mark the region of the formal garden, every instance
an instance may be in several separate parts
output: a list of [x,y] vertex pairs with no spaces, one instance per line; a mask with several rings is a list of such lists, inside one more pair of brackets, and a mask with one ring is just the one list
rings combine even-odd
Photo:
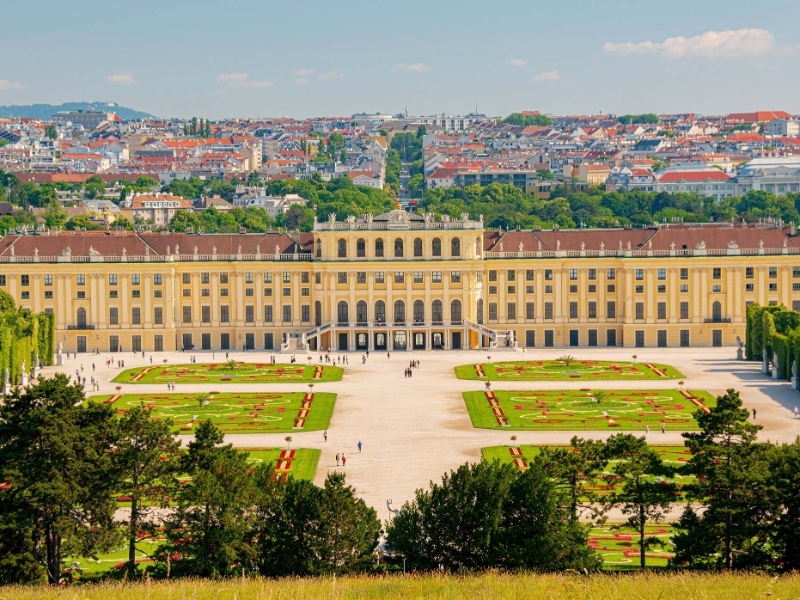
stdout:
[[[638,540],[639,532],[629,527],[608,523],[591,528],[587,541],[590,547],[603,561],[603,569],[613,571],[640,569],[640,550],[638,546]],[[663,568],[668,566],[668,562],[675,555],[671,550],[671,539],[675,530],[670,524],[646,524],[645,533],[648,539],[659,541],[645,552],[646,564],[647,568]]]
[[640,431],[650,430],[655,436],[661,433],[663,423],[664,430],[681,431],[697,430],[698,425],[693,415],[698,410],[706,412],[715,405],[714,397],[706,391],[684,390],[595,390],[584,388],[572,390],[527,391],[500,391],[464,392],[463,396],[474,428],[518,430],[607,430],[612,429]]
[[672,366],[648,362],[635,362],[637,357],[633,355],[633,361],[615,361],[581,360],[568,354],[556,360],[544,360],[501,362],[490,363],[491,356],[486,362],[459,366],[454,369],[458,379],[493,381],[548,381],[571,380],[613,380],[680,379],[684,376]]
[[116,383],[151,384],[175,384],[198,383],[220,384],[275,383],[304,383],[341,381],[343,373],[342,367],[319,365],[256,363],[237,362],[233,360],[219,363],[199,363],[168,365],[165,358],[163,364],[125,370],[112,380]]
[[[520,472],[529,468],[530,463],[539,455],[545,446],[536,445],[512,444],[485,447],[481,449],[482,457],[490,461],[497,460],[503,463],[512,463]],[[622,480],[615,475],[614,468],[619,461],[615,459],[609,459],[603,470],[594,475],[590,481],[585,481],[580,484],[581,500],[586,502],[590,498],[594,501],[601,501],[622,490]],[[664,464],[677,469],[687,464],[692,455],[687,447],[680,445],[651,445],[653,449]],[[676,472],[667,477],[659,477],[659,480],[673,483],[679,489],[694,482],[694,477]],[[549,449],[560,448],[576,453],[581,451],[570,446],[550,445]]]
[[99,402],[112,405],[118,415],[123,415],[133,407],[144,406],[150,409],[152,418],[158,420],[169,418],[173,421],[173,432],[191,434],[198,423],[210,419],[224,434],[251,433],[275,433],[322,430],[328,428],[337,394],[308,391],[291,393],[275,392],[222,392],[212,391],[206,393],[120,394],[92,396],[86,402]]

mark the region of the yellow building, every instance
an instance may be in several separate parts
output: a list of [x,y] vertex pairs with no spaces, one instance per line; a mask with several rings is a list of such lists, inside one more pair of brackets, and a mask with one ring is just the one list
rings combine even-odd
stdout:
[[483,223],[466,218],[437,220],[396,210],[380,216],[316,223],[313,234],[177,234],[97,232],[7,235],[0,246],[0,288],[10,293],[21,307],[56,313],[56,338],[66,351],[116,350],[249,349],[413,350],[491,347],[684,346],[731,345],[744,334],[746,305],[752,302],[800,308],[800,245],[793,229],[764,224],[665,225],[642,229],[520,231],[484,231]]

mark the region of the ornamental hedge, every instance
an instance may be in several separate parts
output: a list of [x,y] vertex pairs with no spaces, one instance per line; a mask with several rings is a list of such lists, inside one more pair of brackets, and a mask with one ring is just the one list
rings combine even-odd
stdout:
[[35,314],[25,309],[16,307],[13,298],[7,293],[0,290],[0,383],[7,367],[9,371],[11,384],[21,383],[22,362],[24,361],[28,370],[33,366],[37,355],[41,363],[51,363],[55,352],[55,322],[53,313],[41,313]]

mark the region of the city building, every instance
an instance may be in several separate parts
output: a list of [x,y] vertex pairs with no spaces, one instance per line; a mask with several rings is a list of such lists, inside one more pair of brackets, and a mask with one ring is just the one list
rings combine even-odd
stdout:
[[742,195],[751,190],[761,190],[779,195],[784,195],[789,192],[796,193],[800,190],[800,157],[788,157],[784,158],[757,158],[742,166],[736,178],[736,195]]
[[666,225],[640,229],[599,229],[532,231],[485,231],[481,220],[424,217],[397,210],[382,215],[317,222],[312,233],[219,234],[104,232],[43,232],[33,235],[8,234],[0,245],[0,288],[11,294],[20,307],[56,314],[56,338],[67,351],[116,350],[235,349],[243,348],[295,351],[299,348],[342,350],[412,350],[507,347],[579,347],[608,346],[643,347],[733,345],[738,337],[744,339],[746,307],[750,302],[800,308],[800,241],[794,228],[779,223]]
[[765,133],[768,135],[786,137],[795,137],[800,136],[800,120],[781,118],[773,120],[766,124]]
[[193,209],[193,203],[180,197],[164,193],[147,194],[141,193],[136,193],[120,203],[121,215],[127,218],[133,223],[141,221],[150,223],[154,225],[168,225],[177,211]]
[[71,123],[73,126],[78,125],[89,131],[94,131],[102,122],[112,122],[117,119],[116,114],[112,112],[101,111],[97,110],[75,110],[77,111],[58,112],[53,115],[53,121],[57,124],[62,124]]

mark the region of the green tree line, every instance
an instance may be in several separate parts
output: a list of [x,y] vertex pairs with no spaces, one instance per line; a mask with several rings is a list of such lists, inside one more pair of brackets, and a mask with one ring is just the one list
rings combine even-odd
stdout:
[[16,307],[13,297],[5,291],[0,290],[0,382],[7,368],[10,382],[18,384],[21,380],[23,360],[28,372],[38,356],[41,363],[52,364],[55,348],[55,321],[53,313],[33,313],[26,309]]

